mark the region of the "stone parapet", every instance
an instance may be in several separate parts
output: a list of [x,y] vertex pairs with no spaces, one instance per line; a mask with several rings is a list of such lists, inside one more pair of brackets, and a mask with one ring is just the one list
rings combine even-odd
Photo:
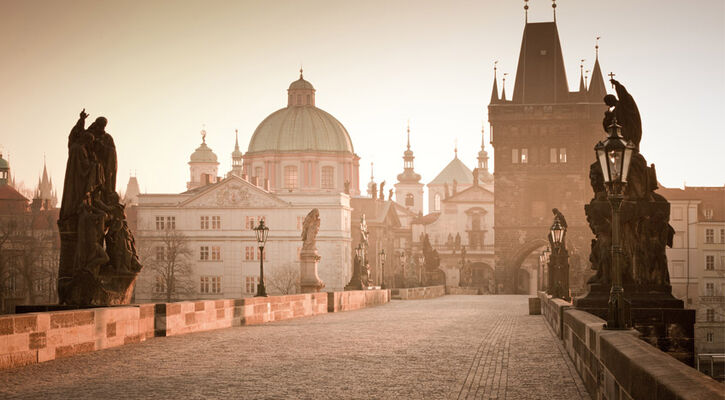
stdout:
[[391,296],[391,289],[375,289],[371,290],[354,290],[339,292],[327,292],[327,312],[333,312],[349,311],[374,306],[381,305],[390,302]]
[[480,295],[484,294],[484,289],[475,287],[455,287],[445,286],[445,295]]
[[445,286],[441,285],[439,286],[420,287],[410,288],[406,288],[392,289],[392,299],[403,300],[426,299],[444,296],[446,294],[446,290]]
[[130,343],[138,343],[154,337],[154,304],[112,307],[77,310],[5,315],[0,317],[0,369],[6,369],[102,349],[114,347]]
[[[539,291],[542,312],[552,329],[561,329],[561,338],[568,354],[592,398],[601,399],[708,399],[721,398],[725,390],[725,386],[641,340],[639,332],[633,329],[627,330],[604,330],[605,321],[597,316],[581,310],[565,308],[559,299],[552,299]],[[559,321],[552,314],[560,314]]]
[[323,292],[313,293],[263,297],[253,297],[236,300],[235,314],[237,314],[241,325],[252,325],[284,320],[294,318],[313,316],[327,312],[328,306],[328,294]]
[[[240,300],[226,299],[222,300],[214,300],[192,301],[169,303],[155,303],[155,336],[163,337],[230,327],[235,325],[235,303]],[[239,325],[237,317],[237,325]]]
[[541,302],[541,312],[549,325],[561,340],[563,337],[563,315],[564,311],[571,308],[572,304],[564,300],[557,298],[553,298],[545,292],[539,290],[538,295]]

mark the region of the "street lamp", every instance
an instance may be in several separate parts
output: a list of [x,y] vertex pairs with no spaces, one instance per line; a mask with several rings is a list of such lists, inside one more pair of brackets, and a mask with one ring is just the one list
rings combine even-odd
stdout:
[[385,285],[384,280],[385,277],[384,270],[386,255],[383,247],[380,252],[379,254],[381,263],[381,289],[385,289]]
[[553,296],[564,299],[568,298],[569,279],[568,268],[568,254],[565,248],[564,238],[566,233],[566,228],[557,214],[550,229],[549,235],[552,249],[551,250],[549,268],[549,283],[547,292]]
[[556,248],[560,246],[562,242],[563,236],[565,229],[560,223],[559,219],[555,218],[553,224],[550,229],[550,231],[553,243]]
[[624,298],[623,293],[621,263],[621,257],[623,252],[620,235],[620,208],[624,197],[624,193],[627,183],[627,177],[632,155],[635,148],[631,141],[625,141],[621,135],[621,125],[617,124],[616,115],[609,127],[609,137],[603,142],[599,142],[595,147],[596,154],[602,170],[605,185],[612,212],[612,247],[611,251],[612,269],[612,285],[610,293],[607,322],[604,329],[628,329],[631,324],[628,304]]
[[254,297],[267,297],[266,289],[264,279],[264,271],[263,267],[264,253],[264,248],[268,235],[269,229],[264,223],[264,219],[260,219],[259,225],[255,228],[254,228],[260,252],[260,281],[257,288],[257,293]]

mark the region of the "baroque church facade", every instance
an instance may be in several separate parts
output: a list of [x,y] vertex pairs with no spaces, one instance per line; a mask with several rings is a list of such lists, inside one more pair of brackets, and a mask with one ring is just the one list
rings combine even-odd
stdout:
[[[194,298],[227,298],[254,295],[259,282],[260,260],[254,229],[262,218],[270,229],[264,252],[265,278],[268,292],[275,293],[276,281],[299,271],[299,253],[302,246],[301,235],[304,218],[314,208],[319,209],[321,223],[317,241],[320,257],[319,276],[326,285],[325,290],[342,290],[351,276],[351,196],[359,194],[358,162],[349,133],[341,123],[331,115],[316,107],[315,89],[300,73],[300,78],[288,86],[288,106],[272,113],[259,124],[250,140],[247,153],[241,152],[237,138],[232,155],[232,168],[222,179],[219,175],[217,155],[205,144],[205,139],[189,158],[190,178],[185,192],[176,194],[138,194],[136,230],[140,246],[145,246],[152,261],[164,260],[163,237],[170,228],[183,234],[189,243],[191,270],[189,278]],[[138,302],[157,300],[167,291],[152,268],[145,268],[139,279],[135,295]]]

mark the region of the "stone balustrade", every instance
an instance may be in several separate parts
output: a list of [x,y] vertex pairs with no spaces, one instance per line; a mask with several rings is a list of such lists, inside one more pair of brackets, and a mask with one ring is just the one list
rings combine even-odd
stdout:
[[21,366],[132,343],[138,343],[154,337],[172,336],[244,325],[251,325],[334,312],[353,310],[388,303],[390,299],[390,290],[367,290],[343,292],[323,292],[291,295],[234,299],[190,301],[81,309],[20,314],[0,315],[0,370]]
[[654,347],[639,338],[639,332],[635,330],[604,330],[605,321],[595,315],[572,308],[571,304],[559,299],[553,299],[540,291],[541,311],[546,321],[562,340],[568,354],[592,398],[601,399],[720,399],[725,391],[725,386]]
[[457,287],[445,286],[445,295],[481,295],[485,293],[485,289],[481,288],[473,287]]
[[404,300],[426,299],[444,296],[446,293],[445,286],[442,285],[438,286],[421,287],[409,288],[404,288],[392,289],[392,299]]

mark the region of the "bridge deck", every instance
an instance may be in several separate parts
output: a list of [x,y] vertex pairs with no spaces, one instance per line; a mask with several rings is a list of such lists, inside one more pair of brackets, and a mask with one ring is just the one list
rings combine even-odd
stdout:
[[567,356],[541,316],[529,316],[526,296],[495,296],[447,296],[430,300],[396,301],[380,307],[260,325],[163,338],[0,372],[0,398],[46,399],[97,398],[391,398],[577,399],[590,398]]

